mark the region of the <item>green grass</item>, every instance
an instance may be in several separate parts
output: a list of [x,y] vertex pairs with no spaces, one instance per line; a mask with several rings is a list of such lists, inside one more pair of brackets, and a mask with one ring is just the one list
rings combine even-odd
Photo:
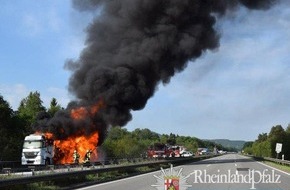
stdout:
[[286,172],[290,173],[290,166],[286,165],[279,164],[274,162],[268,161],[264,161],[262,162],[268,165],[281,170]]

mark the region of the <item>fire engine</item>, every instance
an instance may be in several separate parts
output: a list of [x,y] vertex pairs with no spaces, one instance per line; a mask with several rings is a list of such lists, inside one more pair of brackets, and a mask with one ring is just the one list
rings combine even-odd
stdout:
[[174,157],[181,157],[181,155],[185,150],[186,149],[182,146],[174,145],[176,146],[170,146],[170,148],[169,148],[171,151],[171,156]]
[[177,146],[179,145],[172,146],[161,143],[156,143],[154,144],[148,148],[147,152],[147,156],[152,158],[169,157],[180,157],[183,151],[185,151],[185,148],[182,146]]
[[152,145],[148,148],[147,152],[147,156],[151,158],[152,158],[169,157],[170,155],[170,150],[168,148],[166,144],[160,143],[156,143]]

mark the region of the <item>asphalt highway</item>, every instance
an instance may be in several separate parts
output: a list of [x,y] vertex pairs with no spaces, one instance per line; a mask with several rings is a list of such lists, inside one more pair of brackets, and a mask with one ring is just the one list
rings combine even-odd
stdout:
[[82,188],[79,190],[110,190],[114,189],[123,190],[133,189],[144,190],[167,190],[168,187],[173,186],[177,189],[182,190],[245,190],[249,189],[266,190],[290,190],[290,174],[276,169],[259,162],[252,160],[247,157],[236,154],[227,154],[221,156],[197,162],[167,169],[128,178]]

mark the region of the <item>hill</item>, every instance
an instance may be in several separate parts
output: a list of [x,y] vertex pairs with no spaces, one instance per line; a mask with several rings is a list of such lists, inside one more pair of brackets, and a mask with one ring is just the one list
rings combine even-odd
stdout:
[[237,150],[238,151],[240,151],[243,147],[246,142],[246,141],[239,140],[235,140],[221,139],[207,139],[207,141],[210,141],[215,143],[220,144],[224,147],[229,148],[233,148]]

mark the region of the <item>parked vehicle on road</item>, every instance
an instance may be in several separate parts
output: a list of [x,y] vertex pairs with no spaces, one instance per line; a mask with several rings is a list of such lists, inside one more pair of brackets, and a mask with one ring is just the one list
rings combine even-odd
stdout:
[[184,151],[181,155],[181,157],[192,157],[194,154],[190,151]]

